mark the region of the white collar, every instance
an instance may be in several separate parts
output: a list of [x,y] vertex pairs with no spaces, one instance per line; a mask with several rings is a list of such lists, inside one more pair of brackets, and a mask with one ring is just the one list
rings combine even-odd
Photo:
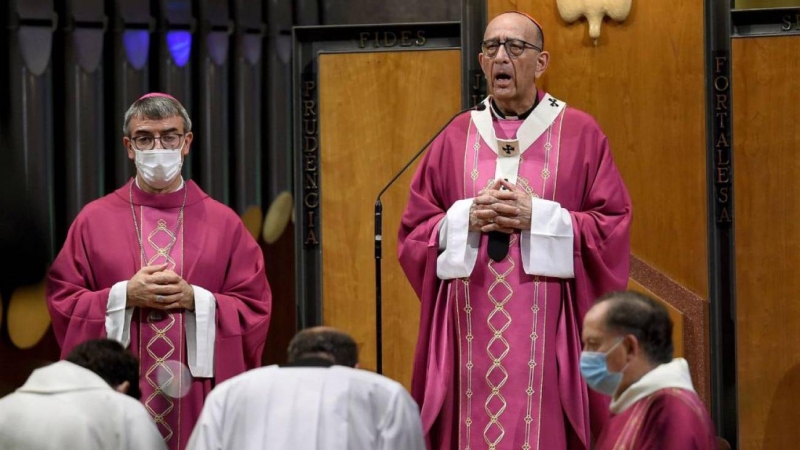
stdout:
[[481,136],[498,157],[496,161],[494,179],[504,179],[512,184],[516,184],[522,154],[544,133],[548,130],[561,112],[567,105],[545,93],[542,100],[518,128],[516,135],[509,143],[508,139],[502,143],[505,149],[515,147],[512,154],[501,155],[499,151],[500,144],[496,138],[493,121],[493,114],[489,97],[483,100],[487,107],[480,111],[472,111],[471,116],[478,132]]
[[[545,93],[538,105],[524,121],[517,132],[517,137],[521,153],[531,146],[551,125],[566,107],[566,103]],[[481,111],[472,111],[471,116],[480,135],[493,151],[498,155],[497,141],[493,125],[490,98],[488,97],[482,102],[487,106]]]
[[41,368],[35,369],[31,375],[17,392],[41,394],[50,394],[80,390],[98,389],[105,390],[109,390],[112,388],[101,377],[90,370],[67,361],[62,360]]
[[671,362],[659,365],[630,386],[615,399],[612,399],[610,406],[611,413],[617,414],[621,413],[640,400],[647,397],[660,390],[668,388],[676,388],[683,389],[695,392],[692,382],[687,361],[682,358],[675,358]]

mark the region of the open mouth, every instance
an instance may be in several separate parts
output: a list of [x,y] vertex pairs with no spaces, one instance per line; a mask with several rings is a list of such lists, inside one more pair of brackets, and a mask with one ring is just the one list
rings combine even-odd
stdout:
[[497,73],[494,77],[494,81],[497,86],[504,87],[510,85],[512,78],[510,74],[504,73]]

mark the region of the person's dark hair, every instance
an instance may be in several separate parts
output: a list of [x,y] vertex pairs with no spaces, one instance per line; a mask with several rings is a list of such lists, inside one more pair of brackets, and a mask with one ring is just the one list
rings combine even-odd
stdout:
[[358,361],[358,351],[355,341],[347,334],[331,328],[318,327],[300,331],[291,341],[288,348],[288,362],[293,363],[302,358],[315,357],[325,357],[333,360],[334,364],[351,367],[355,367]]
[[131,385],[126,394],[138,400],[141,396],[139,385],[139,363],[136,357],[122,346],[119,342],[108,339],[98,339],[84,342],[75,347],[66,358],[66,360],[90,370],[105,380],[113,389],[127,381]]
[[665,307],[655,300],[643,294],[634,291],[612,292],[599,298],[595,303],[610,302],[605,317],[605,326],[612,331],[624,334],[632,334],[636,337],[648,358],[654,364],[668,363],[672,360],[674,349],[672,339],[673,324]]

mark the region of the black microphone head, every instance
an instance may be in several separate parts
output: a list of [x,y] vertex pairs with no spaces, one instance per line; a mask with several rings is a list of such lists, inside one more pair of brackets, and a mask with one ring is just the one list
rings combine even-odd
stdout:
[[485,102],[482,102],[480,103],[474,107],[474,110],[478,111],[482,111],[486,109],[486,107],[487,107]]

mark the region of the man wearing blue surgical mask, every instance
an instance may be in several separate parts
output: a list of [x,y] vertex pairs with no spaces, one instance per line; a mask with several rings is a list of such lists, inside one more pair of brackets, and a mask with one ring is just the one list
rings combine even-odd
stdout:
[[672,323],[665,306],[642,294],[628,291],[608,294],[598,299],[585,316],[582,337],[584,348],[580,362],[581,372],[589,387],[612,398],[610,409],[611,415],[594,448],[600,450],[624,448],[629,450],[648,449],[712,450],[717,448],[714,426],[706,409],[693,387],[687,361],[682,358],[673,358]]

